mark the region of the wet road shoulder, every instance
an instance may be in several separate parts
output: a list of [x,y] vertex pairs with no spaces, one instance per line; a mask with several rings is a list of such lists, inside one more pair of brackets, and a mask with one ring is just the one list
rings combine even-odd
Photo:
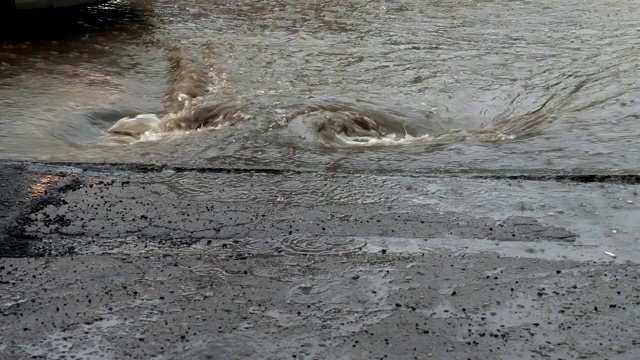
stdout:
[[[0,166],[3,187],[0,204],[3,210],[0,264],[1,309],[6,325],[1,331],[0,354],[9,360],[43,355],[102,355],[115,358],[251,358],[259,354],[273,358],[329,359],[338,358],[506,358],[535,356],[637,358],[637,310],[640,297],[638,260],[635,185],[632,181],[569,181],[440,174],[432,176],[372,175],[309,172],[175,169],[159,166],[5,163]],[[604,251],[617,254],[613,260]]]
[[482,174],[462,171],[433,173],[429,176],[393,174],[372,175],[353,173],[292,171],[285,169],[253,169],[183,168],[155,165],[56,164],[9,162],[0,165],[4,189],[1,200],[4,212],[0,257],[25,256],[100,254],[141,249],[151,246],[174,252],[191,251],[208,251],[220,256],[330,255],[348,252],[370,252],[385,249],[390,252],[430,251],[436,248],[463,249],[501,252],[505,255],[530,256],[552,259],[601,260],[603,251],[625,254],[623,261],[635,261],[640,250],[633,237],[640,229],[634,219],[638,214],[636,175],[631,173]]

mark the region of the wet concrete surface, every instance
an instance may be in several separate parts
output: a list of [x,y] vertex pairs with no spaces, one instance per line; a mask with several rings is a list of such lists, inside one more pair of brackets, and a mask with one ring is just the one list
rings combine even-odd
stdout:
[[[633,176],[607,177],[538,174],[499,178],[491,174],[434,174],[430,176],[368,175],[277,170],[176,169],[167,167],[5,162],[0,165],[0,227],[0,309],[4,324],[0,330],[0,357],[4,359],[47,358],[253,359],[469,359],[553,358],[632,359],[640,356],[640,274],[635,180]],[[604,250],[617,254],[616,260],[604,254]]]

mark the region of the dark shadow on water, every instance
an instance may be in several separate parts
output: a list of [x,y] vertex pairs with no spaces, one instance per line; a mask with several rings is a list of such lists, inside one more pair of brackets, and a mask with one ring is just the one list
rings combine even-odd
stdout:
[[68,40],[103,32],[116,30],[128,31],[127,25],[135,24],[135,31],[148,30],[153,27],[152,18],[153,12],[149,0],[140,0],[124,1],[112,0],[98,5],[56,9],[40,10],[32,10],[0,11],[0,44],[13,45],[28,42],[63,40]]

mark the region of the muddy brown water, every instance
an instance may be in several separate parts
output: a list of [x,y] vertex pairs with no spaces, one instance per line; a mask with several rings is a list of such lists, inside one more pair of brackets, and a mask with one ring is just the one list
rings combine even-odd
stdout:
[[[414,172],[427,168],[547,169],[594,168],[605,170],[640,166],[640,21],[637,15],[638,1],[329,1],[164,1],[136,1],[113,1],[98,7],[71,12],[20,14],[4,24],[0,49],[0,157],[4,159],[169,163],[201,166],[262,167]],[[162,98],[170,84],[168,54],[177,47],[201,57],[214,84],[206,101],[240,103],[253,118],[232,125],[189,131],[174,131],[165,136],[125,141],[105,141],[105,131],[124,115],[163,112]],[[364,127],[355,132],[347,126],[355,121]]]

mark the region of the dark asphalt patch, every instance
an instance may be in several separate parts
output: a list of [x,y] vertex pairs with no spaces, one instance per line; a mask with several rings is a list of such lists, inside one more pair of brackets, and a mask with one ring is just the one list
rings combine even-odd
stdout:
[[[397,201],[392,197],[369,200],[368,195],[356,196],[362,190],[375,194],[378,183],[375,177],[367,178],[334,177],[315,174],[296,174],[287,176],[276,173],[256,175],[212,172],[197,173],[155,172],[131,173],[106,167],[101,172],[83,171],[65,171],[57,167],[48,172],[41,170],[26,171],[22,186],[41,187],[40,193],[20,197],[21,206],[12,208],[9,213],[13,214],[6,227],[1,256],[32,256],[55,255],[62,256],[89,251],[111,251],[133,244],[171,248],[187,248],[196,245],[218,250],[221,255],[237,257],[298,254],[321,255],[359,251],[368,238],[395,238],[428,239],[444,237],[506,241],[535,241],[574,242],[578,235],[564,228],[541,223],[533,217],[513,215],[497,220],[462,211],[444,211],[432,205],[419,205]],[[283,180],[302,182],[304,191],[320,195],[328,189],[339,191],[340,195],[327,193],[328,200],[322,204],[310,198],[296,197],[298,191],[286,196],[293,201],[273,201],[269,196],[286,193],[289,189],[277,187],[281,176]],[[194,177],[198,173],[202,191],[192,196],[175,192],[175,186]],[[264,200],[246,201],[246,190],[236,190],[227,185],[234,183],[248,184],[252,189],[249,194],[259,194]],[[220,195],[233,199],[235,190],[238,195],[237,201],[221,200]],[[39,179],[47,179],[47,183],[39,184]],[[353,179],[363,182],[356,187]]]

